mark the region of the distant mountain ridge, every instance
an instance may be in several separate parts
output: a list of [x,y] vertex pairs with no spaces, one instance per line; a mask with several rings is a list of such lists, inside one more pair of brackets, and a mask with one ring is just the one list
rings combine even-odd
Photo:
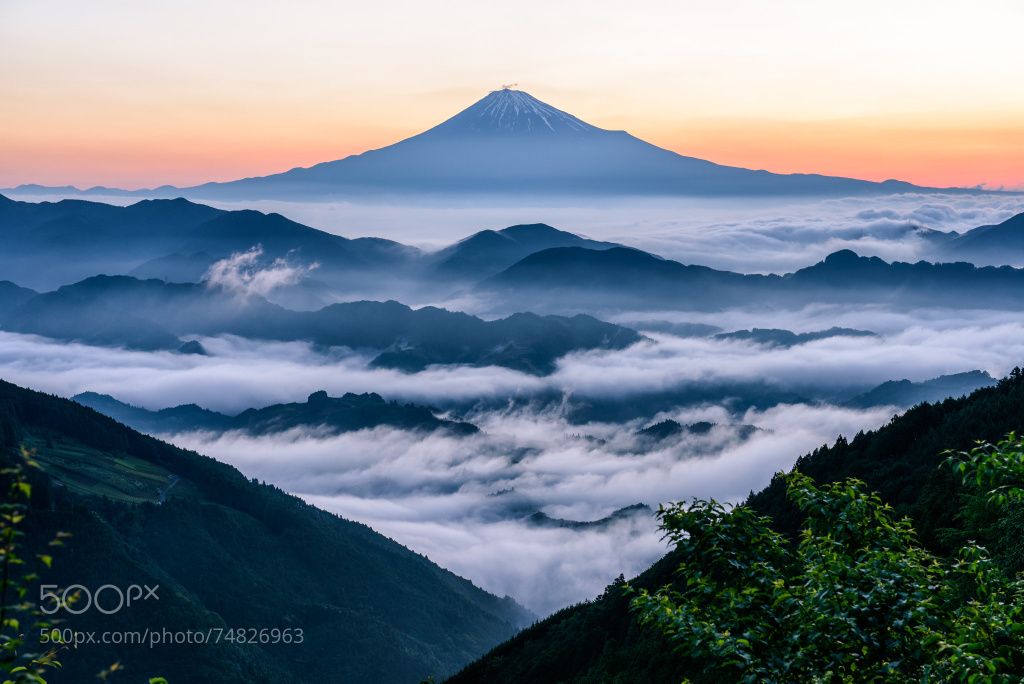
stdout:
[[553,518],[542,512],[538,511],[528,516],[525,520],[527,524],[536,527],[567,529],[575,531],[603,531],[615,524],[639,517],[650,517],[654,514],[649,505],[639,503],[618,509],[601,519],[592,521],[580,521],[557,518]]
[[14,201],[0,195],[0,273],[4,278],[35,288],[53,288],[99,274],[122,275],[134,269],[144,276],[154,260],[160,265],[160,273],[179,283],[175,269],[180,261],[190,276],[200,275],[215,261],[260,247],[260,265],[266,266],[278,259],[294,267],[307,268],[315,263],[319,278],[346,283],[358,279],[367,270],[395,270],[422,256],[419,249],[381,238],[344,238],[294,222],[278,214],[249,210],[225,211],[183,199],[145,200],[124,207],[83,200],[35,203]]
[[296,286],[304,288],[309,305],[302,308],[319,308],[330,301],[330,292],[343,292],[397,280],[419,279],[423,287],[440,287],[442,296],[453,283],[469,285],[497,273],[534,252],[553,247],[578,246],[601,249],[623,245],[592,240],[541,223],[511,226],[500,230],[482,230],[436,252],[426,253],[415,247],[380,238],[368,237],[345,238],[298,223],[278,214],[246,210],[225,211],[183,199],[146,200],[124,207],[83,200],[32,203],[11,200],[0,195],[0,277],[37,289],[51,289],[97,275],[129,275],[143,279],[156,278],[169,282],[200,282],[216,262],[257,249],[260,253],[251,266],[256,269],[279,265],[297,270]]
[[995,225],[986,225],[975,228],[942,243],[942,253],[953,257],[995,264],[1004,264],[1011,260],[1016,260],[1018,264],[1024,265],[1024,212]]
[[714,335],[714,339],[725,340],[742,340],[773,347],[780,347],[785,348],[817,340],[835,337],[877,337],[876,333],[869,331],[837,327],[833,327],[827,330],[803,333],[794,333],[788,330],[754,328],[750,330],[742,330]]
[[481,231],[433,254],[428,258],[435,264],[430,271],[440,277],[478,280],[495,274],[535,252],[550,248],[576,246],[599,250],[625,246],[619,244],[592,240],[559,230],[545,224],[514,225],[497,231],[489,230]]
[[[808,267],[783,275],[744,274],[684,264],[620,244],[592,240],[539,223],[481,231],[432,254],[387,239],[339,237],[279,216],[248,210],[228,212],[183,200],[146,200],[124,208],[79,200],[37,204],[0,200],[0,278],[0,329],[95,345],[203,353],[194,338],[227,334],[276,341],[306,340],[315,344],[373,351],[373,366],[415,372],[434,364],[498,365],[540,375],[553,373],[557,359],[572,351],[623,348],[641,338],[635,331],[577,315],[582,311],[605,319],[617,311],[716,311],[732,308],[797,308],[814,303],[879,304],[901,308],[925,306],[1019,310],[1024,306],[1024,270],[1008,267],[977,267],[969,263],[891,262],[843,249]],[[110,265],[147,277],[95,275],[41,294],[15,278],[19,274],[52,282]],[[997,245],[1021,231],[1023,213],[997,226],[984,226],[946,241],[953,245],[968,237]],[[720,339],[740,338],[777,345],[799,344],[813,338],[784,331],[720,332]],[[489,321],[433,306],[408,307],[394,300],[410,295],[428,302],[471,302]],[[834,330],[813,335],[861,334]]]
[[457,435],[475,434],[480,430],[470,423],[437,418],[427,407],[386,401],[377,393],[347,394],[336,398],[329,397],[326,391],[318,391],[311,394],[305,403],[276,404],[260,408],[250,408],[235,416],[208,410],[192,404],[152,411],[136,407],[117,400],[108,395],[86,392],[75,395],[72,399],[141,432],[152,434],[171,434],[200,431],[218,434],[233,430],[242,431],[255,436],[271,434],[301,427],[338,433],[384,426],[407,430],[430,432],[441,430]]
[[996,381],[989,373],[979,370],[942,376],[922,382],[912,382],[906,379],[888,381],[847,401],[842,405],[854,408],[867,408],[878,406],[892,405],[903,408],[908,408],[924,402],[938,402],[950,397],[958,397],[968,395],[978,389],[995,385]]
[[[181,197],[230,200],[283,199],[318,200],[386,194],[460,194],[605,196],[610,195],[657,196],[744,196],[757,195],[846,196],[934,190],[891,179],[881,183],[812,174],[786,175],[726,166],[672,152],[635,138],[624,131],[603,130],[518,90],[503,88],[492,93],[437,126],[387,147],[273,175],[181,188],[162,187],[150,190],[124,191],[97,188],[83,192],[152,197]],[[20,186],[12,192],[30,193],[42,191],[38,186]],[[976,193],[984,191],[946,188],[943,192]]]
[[[517,274],[536,273],[543,281],[553,282],[544,269],[564,270],[563,280],[581,277],[577,287],[600,271],[629,290],[643,281],[660,282],[670,290],[678,283],[713,286],[721,296],[724,287],[745,287],[758,279],[779,277],[732,274],[700,266],[684,266],[623,244],[593,240],[540,223],[480,231],[438,251],[426,253],[414,247],[379,238],[345,238],[292,221],[280,215],[249,210],[225,211],[184,200],[144,200],[126,208],[80,200],[34,203],[0,199],[0,278],[37,290],[51,289],[102,273],[108,275],[130,274],[141,279],[156,278],[169,282],[198,282],[219,262],[255,251],[259,254],[245,267],[253,271],[277,267],[292,273],[264,295],[288,308],[314,310],[340,299],[392,299],[414,290],[440,302],[457,288],[477,286],[492,291],[506,283],[514,287]],[[983,256],[990,262],[1011,261],[1024,263],[1024,213],[995,226],[983,226],[962,234],[945,234],[933,243],[936,253],[959,259]],[[790,280],[812,279],[816,269],[825,273],[825,280],[816,280],[834,292],[840,285],[881,274],[882,260],[865,261],[850,250],[840,250],[819,265],[787,276]],[[933,265],[949,277],[952,264]],[[893,281],[889,281],[902,288],[909,283]],[[586,251],[546,252],[553,249]]]
[[497,365],[536,375],[553,373],[558,359],[572,351],[599,349],[623,349],[643,338],[635,331],[581,314],[567,317],[519,313],[491,321],[435,307],[414,309],[394,301],[362,301],[333,304],[314,311],[293,311],[272,303],[254,293],[239,293],[227,287],[201,284],[171,284],[156,280],[143,281],[127,276],[98,276],[26,299],[0,319],[0,329],[101,346],[117,346],[145,350],[179,350],[185,337],[231,334],[250,339],[281,341],[303,341],[325,347],[346,347],[373,353],[372,367],[418,372],[433,364]]
[[1024,308],[1024,270],[1010,267],[977,267],[969,263],[887,262],[877,257],[864,257],[846,249],[832,253],[819,263],[785,275],[742,274],[658,258],[643,251],[615,248],[597,251],[580,247],[551,248],[533,254],[476,286],[476,292],[502,298],[514,298],[519,306],[536,310],[557,311],[563,308],[575,310],[616,309],[636,311],[667,309],[706,311],[765,305],[798,308],[810,303],[884,303],[898,307],[937,306],[960,308]]

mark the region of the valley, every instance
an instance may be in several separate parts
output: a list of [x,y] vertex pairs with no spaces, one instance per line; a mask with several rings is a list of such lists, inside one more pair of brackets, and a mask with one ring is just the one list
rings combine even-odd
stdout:
[[[920,401],[941,401],[992,384],[1023,352],[1016,315],[1024,279],[1017,268],[884,260],[841,249],[816,262],[786,273],[745,273],[688,264],[631,246],[628,239],[593,240],[540,223],[480,231],[434,252],[383,238],[343,238],[275,215],[249,210],[221,210],[180,199],[148,200],[124,207],[77,200],[1,203],[14,228],[3,239],[43,258],[50,246],[31,235],[56,221],[102,224],[124,250],[96,239],[78,264],[95,264],[103,251],[122,255],[110,273],[37,290],[10,281],[0,316],[0,370],[8,380],[74,399],[136,429],[221,460],[333,513],[363,522],[496,593],[513,595],[539,616],[594,595],[617,574],[636,575],[664,553],[649,511],[661,502],[701,494],[738,502],[809,449],[875,427]],[[60,270],[34,277],[74,280]],[[553,580],[536,586],[538,566]]]
[[278,173],[149,190],[21,185],[0,191],[0,455],[12,465],[23,447],[33,454],[30,551],[61,530],[73,535],[38,581],[62,585],[160,584],[168,599],[143,613],[67,615],[76,630],[122,630],[159,624],[181,630],[250,627],[301,630],[305,643],[229,644],[214,648],[88,649],[48,682],[82,681],[116,661],[176,681],[496,681],[702,681],[698,662],[681,661],[631,617],[625,584],[651,590],[670,582],[679,556],[659,534],[656,511],[670,502],[710,499],[772,515],[787,535],[802,522],[780,490],[780,474],[796,468],[822,481],[855,475],[920,524],[921,543],[945,558],[964,534],[986,534],[1005,565],[1016,553],[994,522],[964,521],[970,498],[938,469],[938,452],[1021,429],[1019,366],[1024,355],[1024,194],[977,187],[950,187],[738,168],[678,154],[621,131],[599,127],[506,86],[427,130],[380,148]]

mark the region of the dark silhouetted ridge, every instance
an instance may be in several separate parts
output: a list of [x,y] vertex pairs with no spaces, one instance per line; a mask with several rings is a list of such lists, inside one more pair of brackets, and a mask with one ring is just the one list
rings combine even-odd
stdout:
[[[152,674],[191,684],[218,684],[222,682],[292,682],[306,684],[333,681],[415,684],[427,673],[443,678],[536,618],[510,598],[494,596],[363,525],[322,511],[276,488],[250,480],[230,466],[143,435],[83,405],[0,382],[0,460],[6,468],[21,444],[34,449],[44,473],[32,472],[32,510],[26,518],[25,554],[51,553],[52,569],[42,567],[39,583],[82,587],[159,585],[158,600],[108,614],[90,610],[74,617],[75,629],[83,632],[165,630],[175,632],[258,628],[289,630],[291,644],[226,641],[208,647],[95,643],[62,656],[62,668],[46,675],[51,684],[85,683],[116,660],[143,681]],[[60,530],[71,534],[59,550],[44,546]]]

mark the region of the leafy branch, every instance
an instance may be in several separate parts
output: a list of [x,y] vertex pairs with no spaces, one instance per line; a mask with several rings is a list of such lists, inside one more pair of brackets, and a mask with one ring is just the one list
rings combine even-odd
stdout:
[[[21,447],[21,461],[0,471],[0,478],[8,482],[7,494],[0,506],[0,669],[8,675],[3,684],[22,682],[46,683],[43,676],[47,670],[61,667],[56,658],[61,645],[37,652],[31,649],[27,634],[37,634],[51,631],[54,625],[32,601],[27,598],[27,583],[39,578],[37,572],[18,574],[26,562],[20,555],[20,542],[25,533],[20,528],[28,511],[28,504],[32,491],[27,474],[29,468],[40,468],[33,458],[35,452]],[[37,554],[38,564],[50,567],[53,558],[48,554]],[[48,543],[49,547],[62,546],[66,534],[60,533]]]
[[[788,498],[806,515],[806,527],[793,544],[770,529],[771,520],[743,506],[729,507],[703,499],[661,508],[658,513],[665,536],[681,550],[682,561],[677,571],[685,585],[679,592],[667,587],[654,594],[642,590],[631,602],[643,623],[653,625],[670,638],[677,652],[711,659],[711,668],[725,681],[858,683],[957,682],[999,684],[1024,681],[1019,673],[1024,672],[1024,580],[1008,577],[979,545],[969,543],[952,562],[940,559],[918,546],[913,526],[855,479],[819,486],[797,471],[786,476]],[[946,462],[970,485],[985,491],[990,503],[1001,506],[1024,495],[1024,445],[1012,433],[1002,442],[951,455]],[[971,588],[972,599],[961,599],[963,587]]]

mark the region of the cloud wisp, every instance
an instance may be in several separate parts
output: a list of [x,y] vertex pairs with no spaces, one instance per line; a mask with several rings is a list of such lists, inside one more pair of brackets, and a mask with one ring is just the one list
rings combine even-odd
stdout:
[[285,258],[277,258],[268,264],[262,264],[260,258],[263,254],[262,245],[257,245],[245,252],[234,253],[229,257],[213,263],[201,279],[209,286],[220,286],[241,293],[251,293],[266,297],[275,289],[296,284],[311,270],[318,267],[315,263],[308,266],[290,266]]

